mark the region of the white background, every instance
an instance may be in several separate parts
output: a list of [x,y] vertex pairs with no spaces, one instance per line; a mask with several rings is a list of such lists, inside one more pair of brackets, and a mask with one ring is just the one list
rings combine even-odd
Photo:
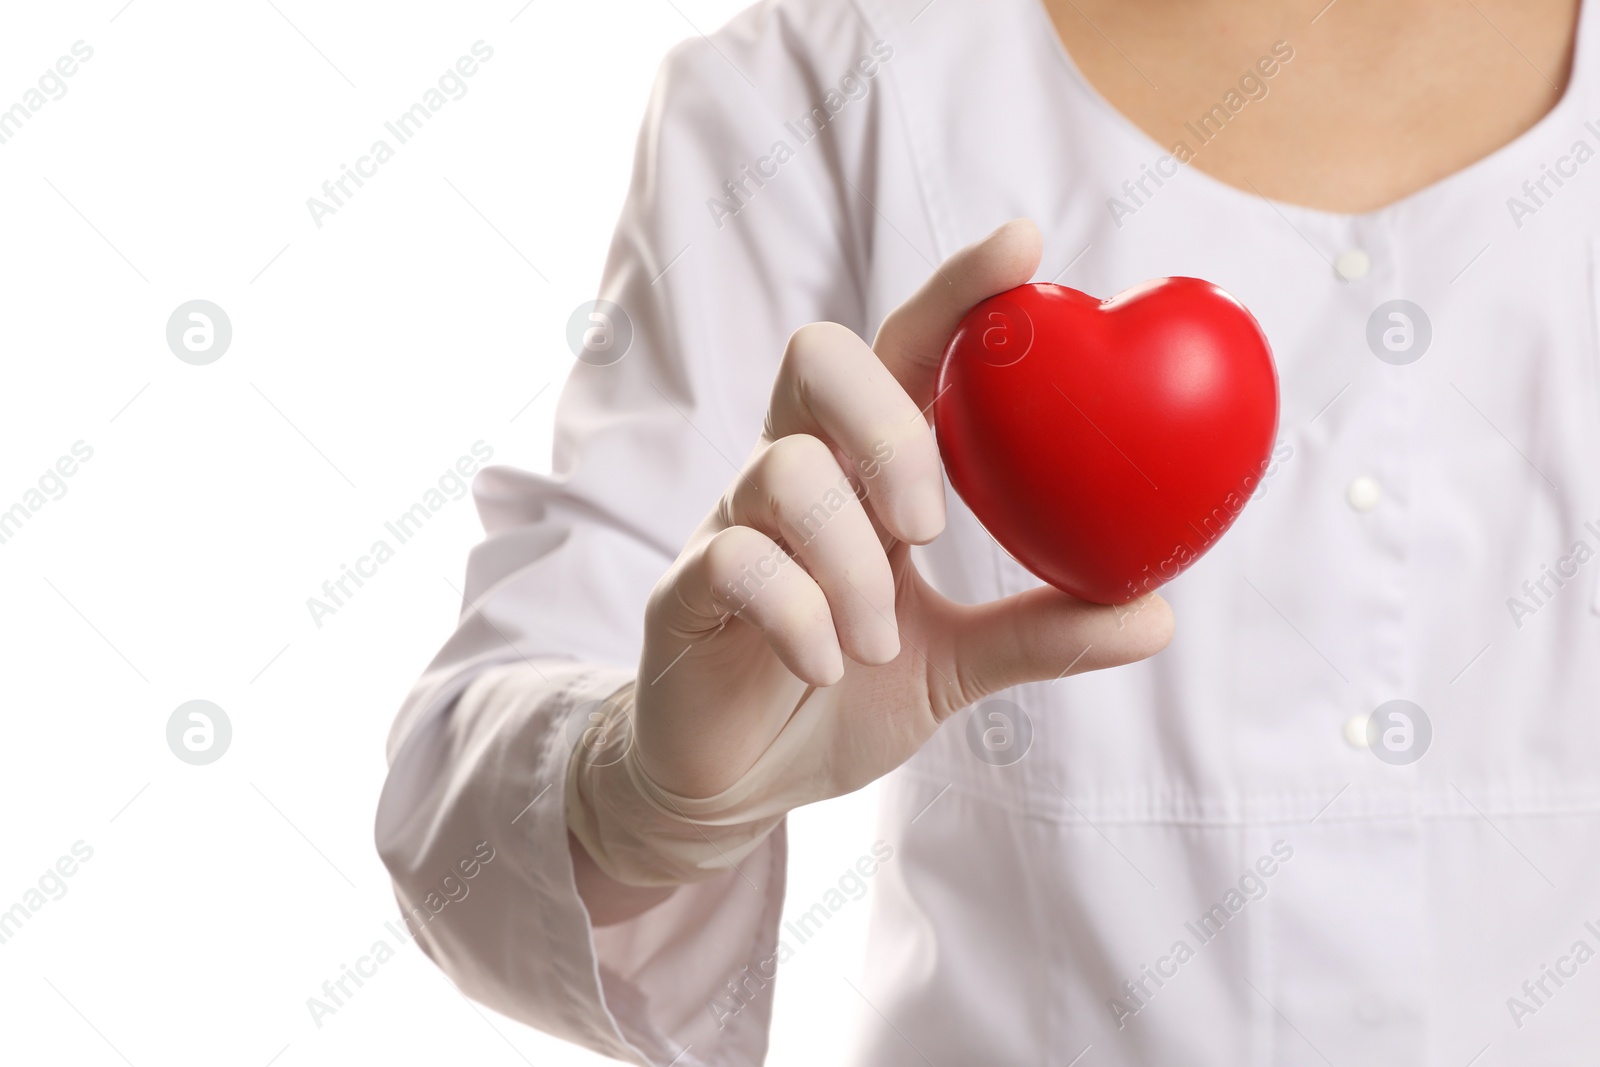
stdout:
[[[558,1065],[604,1063],[464,1000],[412,944],[318,1028],[306,1002],[381,937],[397,909],[371,839],[386,731],[401,698],[453,626],[466,553],[480,533],[470,499],[453,500],[319,629],[305,606],[480,439],[501,463],[546,470],[555,400],[572,358],[563,338],[568,314],[594,294],[656,65],[672,43],[726,22],[739,0],[320,5],[301,0],[101,0],[97,3],[6,5],[0,30],[0,110],[15,104],[80,39],[94,55],[0,150],[0,353],[0,512],[18,502],[78,440],[94,453],[0,550],[7,702],[0,772],[0,912],[18,903],[79,840],[94,853],[0,950],[0,1060],[8,1063],[269,1065],[445,1062]],[[772,1064],[837,1063],[864,1011],[854,992],[869,903],[851,903],[781,971]],[[793,816],[790,911],[809,907],[873,842],[870,790]],[[320,229],[305,206],[481,38],[494,57]],[[167,317],[192,298],[218,303],[233,323],[231,347],[207,367],[180,362],[166,346]],[[215,701],[232,721],[233,741],[217,763],[191,767],[167,749],[167,718],[190,699]]]

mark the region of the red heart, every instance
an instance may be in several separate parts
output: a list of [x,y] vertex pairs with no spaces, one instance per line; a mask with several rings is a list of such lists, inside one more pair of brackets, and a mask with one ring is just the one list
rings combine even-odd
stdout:
[[1069,594],[1098,603],[1123,604],[1174,578],[1203,554],[1231,525],[1267,471],[1278,424],[1278,381],[1268,342],[1252,315],[1233,297],[1210,282],[1182,277],[1149,281],[1104,302],[1064,286],[1031,283],[989,298],[968,311],[946,348],[939,379],[934,418],[940,450],[953,487],[1002,547],[1036,576]]

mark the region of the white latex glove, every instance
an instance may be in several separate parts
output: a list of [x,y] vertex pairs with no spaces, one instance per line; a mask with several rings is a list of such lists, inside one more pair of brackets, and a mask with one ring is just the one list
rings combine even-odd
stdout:
[[958,605],[932,590],[912,566],[908,547],[935,539],[945,522],[941,463],[928,419],[942,350],[965,311],[984,298],[1029,281],[1040,262],[1041,238],[1032,222],[1017,219],[951,257],[914,296],[888,316],[871,347],[840,324],[814,322],[792,335],[774,387],[764,430],[751,458],[657,585],[647,605],[644,644],[636,684],[614,697],[617,729],[593,732],[575,751],[567,790],[569,826],[602,871],[624,884],[661,886],[696,880],[738,863],[793,807],[856,790],[906,761],[954,712],[1008,686],[1137,661],[1166,646],[1174,624],[1167,604],[1155,595],[1119,608],[1089,604],[1047,586],[979,606]]

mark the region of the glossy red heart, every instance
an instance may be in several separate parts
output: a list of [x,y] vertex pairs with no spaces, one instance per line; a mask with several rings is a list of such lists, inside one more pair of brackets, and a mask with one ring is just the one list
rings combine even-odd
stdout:
[[951,484],[999,544],[1037,577],[1077,597],[1105,604],[1125,603],[1174,578],[1207,551],[1233,523],[1267,471],[1278,422],[1278,383],[1268,342],[1253,316],[1233,297],[1210,282],[1182,277],[1148,281],[1105,301],[1053,284],[1027,284],[988,299],[969,310],[945,349],[934,410],[937,439]]

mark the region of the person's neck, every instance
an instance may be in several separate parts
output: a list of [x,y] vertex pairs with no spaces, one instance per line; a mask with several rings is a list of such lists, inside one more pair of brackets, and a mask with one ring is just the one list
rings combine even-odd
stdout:
[[[1356,213],[1379,209],[1450,175],[1507,144],[1538,122],[1558,102],[1571,74],[1578,0],[1480,0],[1458,5],[1419,0],[1313,0],[1288,6],[1272,0],[1042,0],[1069,54],[1092,85],[1121,113],[1169,151],[1183,145],[1194,167],[1247,192],[1330,211]],[[1262,89],[1242,76],[1276,66],[1271,78],[1255,74]]]

